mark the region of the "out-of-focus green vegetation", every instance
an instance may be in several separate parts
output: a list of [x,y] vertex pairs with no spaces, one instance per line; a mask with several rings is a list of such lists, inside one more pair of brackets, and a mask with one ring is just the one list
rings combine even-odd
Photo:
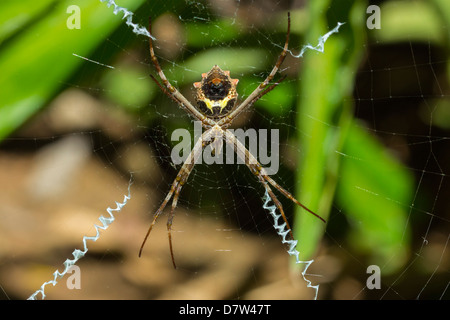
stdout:
[[[325,44],[325,51],[322,55],[310,52],[303,57],[305,65],[300,76],[299,87],[300,93],[298,104],[299,111],[297,121],[297,126],[302,128],[298,137],[302,152],[297,175],[299,200],[328,221],[333,202],[336,186],[339,180],[344,178],[345,173],[341,171],[342,148],[346,143],[349,130],[352,125],[353,114],[352,101],[354,78],[362,58],[362,51],[365,38],[363,24],[365,23],[363,11],[367,8],[365,1],[347,1],[345,6],[339,5],[332,9],[339,15],[334,17],[332,21],[328,21],[326,8],[331,5],[331,1],[317,1],[311,2],[308,9],[310,25],[306,32],[305,42],[316,45],[317,39],[340,22],[345,23],[340,29],[338,34],[333,34]],[[322,222],[310,215],[299,210],[296,222],[295,236],[299,241],[302,260],[311,259],[323,234],[325,227]],[[352,202],[351,196],[345,201]]]
[[[366,9],[369,4],[365,1],[346,1],[345,5],[327,0],[310,2],[309,10],[309,26],[306,32],[306,42],[314,44],[316,39],[339,21],[346,22],[338,34],[327,40],[324,55],[309,54],[305,56],[299,83],[298,120],[299,137],[302,153],[297,174],[299,200],[327,219],[334,204],[344,212],[352,225],[347,236],[348,244],[377,265],[383,265],[385,275],[399,270],[404,264],[409,255],[410,245],[409,204],[413,196],[414,184],[413,177],[375,138],[363,129],[363,125],[353,118],[353,101],[352,96],[358,67],[362,60],[367,42]],[[372,32],[375,39],[385,42],[404,42],[415,41],[427,43],[437,42],[443,46],[448,42],[448,31],[440,28],[446,24],[450,6],[440,1],[388,1],[381,7],[383,27]],[[312,259],[325,230],[323,223],[299,208],[295,228],[295,237],[299,240],[302,259]],[[328,16],[333,11],[333,17]]]
[[[2,73],[0,81],[0,140],[19,127],[45,105],[61,88],[64,81],[70,77],[78,67],[82,64],[83,60],[73,55],[88,56],[122,22],[121,17],[112,14],[112,8],[105,11],[105,5],[98,1],[84,0],[77,1],[76,5],[81,8],[81,29],[69,29],[66,24],[70,15],[66,9],[75,3],[71,1],[21,1],[8,0],[0,2],[0,69]],[[134,10],[145,1],[142,0],[127,1],[130,10]]]

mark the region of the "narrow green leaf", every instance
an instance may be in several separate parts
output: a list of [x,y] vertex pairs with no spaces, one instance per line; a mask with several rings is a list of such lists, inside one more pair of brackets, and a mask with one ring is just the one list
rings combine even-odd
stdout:
[[[362,52],[364,37],[363,25],[365,22],[362,13],[366,7],[364,1],[347,1],[344,5],[322,0],[310,2],[310,26],[306,33],[306,42],[315,46],[318,38],[335,26],[338,22],[345,22],[337,34],[332,34],[325,44],[324,53],[319,53],[312,51],[306,51],[304,58],[304,67],[299,76],[300,92],[298,103],[299,111],[297,121],[297,125],[299,129],[299,146],[301,154],[297,176],[297,199],[326,220],[328,217],[333,203],[335,191],[340,169],[340,156],[336,151],[341,150],[346,138],[347,132],[353,118],[352,91],[357,68],[362,58]],[[325,226],[321,221],[304,210],[297,208],[294,230],[294,236],[299,242],[298,248],[302,260],[309,260],[314,256],[324,232]],[[333,21],[330,25],[326,19],[326,9],[333,5]]]
[[19,1],[13,0],[2,0],[0,3],[0,44],[6,39],[18,31],[25,25],[34,19],[36,19],[43,13],[45,9],[49,7],[56,0],[40,0],[42,1],[28,0]]
[[337,198],[339,205],[349,217],[351,228],[348,239],[351,246],[367,256],[375,263],[383,266],[383,273],[388,274],[403,265],[408,255],[410,236],[410,230],[407,223],[409,207],[411,200],[413,180],[405,168],[400,165],[388,152],[384,147],[360,127],[354,125],[349,132],[342,152],[343,156],[341,167],[341,174],[337,191]]
[[[66,11],[69,6],[75,4],[71,1],[60,1],[40,19],[31,25],[18,36],[0,50],[0,69],[2,73],[0,80],[0,136],[0,140],[21,125],[47,102],[62,86],[64,82],[84,60],[73,55],[87,56],[123,21],[121,16],[114,15],[111,8],[107,8],[105,4],[90,0],[80,0],[75,3],[81,8],[81,29],[69,29],[66,22],[69,16]],[[126,3],[130,11],[138,7],[144,0],[131,0]],[[25,3],[22,9],[27,10]]]

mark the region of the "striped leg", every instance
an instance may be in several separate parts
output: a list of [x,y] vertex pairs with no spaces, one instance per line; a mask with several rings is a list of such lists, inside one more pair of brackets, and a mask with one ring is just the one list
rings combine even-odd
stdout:
[[289,38],[290,34],[290,14],[288,11],[288,25],[286,39],[284,47],[275,65],[270,73],[267,77],[238,107],[225,117],[216,123],[221,126],[232,121],[234,118],[260,98],[265,94],[274,88],[276,85],[267,91],[263,92],[263,91],[274,77],[278,71],[286,56],[288,51]]
[[[166,77],[163,71],[155,54],[153,46],[153,41],[151,36],[149,40],[149,45],[151,60],[163,84],[162,86],[152,75],[152,78],[162,90],[166,94],[172,99],[179,104],[182,108],[188,112],[195,118],[205,124],[212,126],[216,123],[202,114],[172,85]],[[151,20],[150,19],[148,31],[151,35]]]
[[245,163],[253,174],[258,177],[259,181],[263,184],[270,197],[280,212],[288,230],[292,238],[293,237],[291,228],[284,213],[282,205],[273,192],[270,187],[269,184],[276,188],[279,191],[286,197],[299,206],[315,216],[325,223],[325,220],[294,198],[291,193],[290,193],[283,188],[271,178],[257,160],[239,140],[228,130],[224,130],[224,132],[226,143],[233,145],[236,153]]
[[139,258],[141,255],[145,244],[156,221],[161,214],[172,197],[173,196],[171,211],[168,218],[167,225],[168,236],[171,255],[174,268],[176,268],[173,252],[172,239],[171,231],[175,208],[176,208],[179,195],[182,187],[187,180],[195,164],[199,158],[206,143],[210,141],[214,131],[211,129],[202,134],[201,138],[196,143],[194,147],[181,168],[172,184],[171,189],[158,209],[155,214],[152,222],[143,241],[139,251]]

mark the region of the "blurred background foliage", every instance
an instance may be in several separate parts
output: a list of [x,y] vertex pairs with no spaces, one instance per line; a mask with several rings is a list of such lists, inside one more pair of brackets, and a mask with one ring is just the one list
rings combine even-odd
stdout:
[[[304,8],[292,9],[292,31],[291,48],[300,48],[305,42],[316,46],[318,37],[335,27],[338,22],[346,22],[339,31],[327,40],[324,54],[308,51],[301,60],[301,68],[286,69],[288,79],[255,105],[257,120],[255,126],[268,127],[273,123],[282,130],[282,136],[291,138],[296,147],[294,168],[284,167],[280,175],[288,179],[281,185],[296,186],[299,200],[328,220],[328,235],[341,236],[349,247],[372,263],[383,266],[384,275],[397,274],[407,263],[418,235],[412,236],[411,215],[415,201],[418,179],[408,167],[373,130],[367,130],[363,112],[358,113],[365,101],[358,100],[358,89],[362,92],[375,88],[374,82],[368,84],[359,73],[373,47],[384,47],[394,51],[405,44],[437,48],[448,64],[450,4],[444,0],[420,1],[375,1],[382,11],[382,29],[367,30],[366,26],[368,1],[359,0],[333,1],[312,1]],[[59,1],[3,0],[0,6],[0,139],[20,135],[20,129],[62,92],[76,84],[97,97],[114,103],[116,107],[131,115],[138,125],[149,127],[157,123],[169,132],[178,127],[191,128],[190,118],[172,116],[179,112],[158,89],[147,74],[154,73],[147,58],[139,64],[133,63],[140,59],[126,54],[137,48],[146,55],[147,38],[134,35],[121,18],[99,1],[80,0],[75,3],[81,8],[81,30],[71,30],[66,27],[67,9],[74,1]],[[215,63],[240,78],[239,91],[241,97],[249,94],[271,67],[279,50],[273,43],[283,44],[286,28],[286,10],[280,10],[255,33],[230,17],[202,12],[215,21],[203,21],[194,17],[199,16],[200,6],[193,8],[188,1],[171,1],[170,7],[143,0],[129,0],[122,4],[135,13],[134,21],[145,26],[150,13],[154,22],[154,31],[171,39],[171,32],[180,38],[176,49],[162,42],[158,52],[167,76],[183,92]],[[320,221],[300,210],[295,210],[295,233],[303,259],[312,259],[316,254],[326,229]],[[444,129],[450,128],[449,101],[438,100],[432,125]],[[111,68],[85,61],[78,55],[116,67]],[[181,22],[166,9],[182,13],[186,20]],[[290,66],[298,61],[288,57],[286,64]],[[292,127],[297,127],[296,136],[292,135]],[[423,92],[410,93],[418,98]],[[366,65],[365,70],[376,68]]]

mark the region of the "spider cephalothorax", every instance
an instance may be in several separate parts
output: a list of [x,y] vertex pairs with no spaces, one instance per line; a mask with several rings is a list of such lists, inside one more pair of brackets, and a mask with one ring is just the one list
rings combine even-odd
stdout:
[[219,66],[214,65],[208,73],[203,73],[201,82],[195,82],[194,86],[196,89],[196,101],[201,112],[206,116],[210,118],[217,119],[222,117],[229,113],[233,108],[237,99],[236,87],[239,80],[230,78],[230,72],[222,70]]

